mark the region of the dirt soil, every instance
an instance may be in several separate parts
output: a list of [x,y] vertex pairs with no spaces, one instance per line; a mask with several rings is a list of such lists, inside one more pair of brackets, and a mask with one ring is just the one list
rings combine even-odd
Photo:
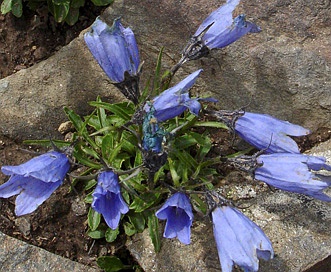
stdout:
[[[95,260],[99,256],[114,254],[122,259],[124,263],[129,264],[133,262],[124,246],[126,237],[119,237],[115,243],[109,244],[102,239],[94,241],[86,235],[87,227],[86,221],[88,208],[83,203],[84,196],[71,191],[68,183],[58,189],[51,197],[32,214],[17,218],[14,214],[14,204],[15,198],[5,199],[0,199],[0,231],[54,253],[82,263],[97,267]],[[10,14],[0,16],[0,78],[3,78],[19,70],[27,68],[40,61],[46,59],[61,47],[67,44],[78,35],[80,31],[91,25],[97,15],[103,10],[88,4],[85,8],[81,10],[81,16],[79,22],[73,27],[56,24],[53,17],[48,14],[46,8],[41,8],[36,12],[26,12],[22,18],[16,18]],[[26,161],[34,156],[39,150],[33,150],[26,146],[22,145],[0,135],[0,165],[17,165]],[[299,138],[298,142],[303,151],[308,149],[320,142],[325,141],[331,137],[331,131],[323,128],[309,136]],[[218,145],[223,145],[222,137],[214,137]],[[4,182],[9,178],[0,173],[0,183]],[[227,144],[232,138],[227,138]]]

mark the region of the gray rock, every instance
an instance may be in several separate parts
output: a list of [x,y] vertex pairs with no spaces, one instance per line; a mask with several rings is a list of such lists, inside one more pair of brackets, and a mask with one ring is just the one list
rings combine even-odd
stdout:
[[[247,197],[252,199],[241,202],[243,207],[249,207],[242,210],[250,219],[259,225],[270,239],[273,245],[275,253],[274,259],[269,261],[260,261],[260,271],[264,272],[277,271],[303,271],[331,255],[331,213],[330,204],[309,198],[305,196],[279,191],[271,192],[266,186],[254,187],[251,182],[241,183],[229,185],[226,189],[231,192],[233,197],[243,200]],[[140,234],[134,236],[132,240],[127,243],[127,247],[146,272],[155,271],[161,272],[172,271],[203,271],[209,272],[220,271],[217,251],[212,232],[212,223],[207,219],[200,218],[201,221],[195,221],[192,228],[191,245],[182,245],[177,239],[163,239],[161,251],[156,255],[147,230]],[[310,151],[311,155],[326,156],[331,163],[331,140]],[[256,191],[256,197],[253,193],[248,196],[240,194],[249,186],[252,191]],[[327,191],[331,194],[331,190]]]
[[21,70],[15,74],[0,80],[0,114],[1,118],[0,127],[0,133],[15,139],[40,139],[52,137],[61,137],[57,129],[61,123],[67,120],[63,110],[63,106],[68,106],[80,114],[86,114],[93,109],[86,102],[94,100],[99,94],[106,101],[115,102],[123,98],[118,90],[111,85],[101,68],[96,64],[92,56],[83,42],[83,34],[63,48],[50,58],[37,64],[30,68]]
[[[331,9],[328,1],[306,1],[302,0],[290,1],[271,0],[266,3],[261,1],[242,1],[235,13],[246,13],[249,19],[260,25],[263,30],[260,34],[249,34],[223,50],[214,51],[209,59],[206,58],[186,64],[179,71],[173,83],[177,82],[193,71],[203,67],[204,72],[195,85],[194,92],[200,95],[212,94],[221,100],[218,107],[225,109],[236,109],[249,104],[248,110],[271,114],[276,117],[300,124],[314,130],[322,126],[331,127],[331,91],[330,76],[331,50],[329,37],[331,33],[330,19]],[[89,52],[80,36],[47,60],[0,80],[0,112],[1,118],[0,133],[19,139],[52,137],[60,136],[56,131],[60,123],[67,120],[61,108],[66,105],[76,110],[81,114],[85,114],[92,109],[86,103],[99,95],[109,102],[124,99],[117,89],[110,85],[107,78]],[[115,17],[122,16],[123,25],[131,26],[135,33],[140,49],[141,59],[145,61],[142,84],[152,76],[159,51],[164,46],[163,69],[170,68],[180,57],[180,53],[189,37],[208,14],[221,4],[216,0],[199,2],[188,0],[179,1],[171,0],[159,2],[128,0],[130,1],[117,1],[102,14],[110,24]]]
[[[253,21],[262,27],[263,31],[258,34],[247,35],[224,49],[212,53],[210,59],[206,58],[188,63],[179,71],[174,83],[178,81],[188,74],[200,68],[204,69],[195,86],[195,92],[201,95],[206,94],[211,94],[220,100],[219,107],[223,109],[235,109],[248,105],[248,110],[264,113],[268,113],[276,117],[300,124],[314,130],[322,126],[331,127],[331,83],[330,78],[331,52],[330,41],[331,27],[329,23],[331,14],[331,9],[329,1],[307,1],[303,0],[287,1],[273,0],[269,1],[242,1],[235,14],[243,13],[247,14],[249,20]],[[179,1],[171,0],[159,2],[143,1],[138,3],[137,1],[118,1],[110,8],[106,10],[104,16],[110,23],[114,17],[122,15],[124,24],[132,27],[137,37],[142,58],[145,62],[145,76],[154,69],[157,53],[164,45],[164,68],[168,68],[180,59],[180,53],[189,37],[208,14],[220,5],[219,1],[195,1],[187,0]]]
[[40,272],[44,271],[61,272],[66,271],[79,272],[83,271],[90,272],[96,272],[100,270],[91,268],[64,258],[37,247],[28,244],[22,241],[15,239],[4,234],[0,232],[0,263],[1,271],[16,272]]

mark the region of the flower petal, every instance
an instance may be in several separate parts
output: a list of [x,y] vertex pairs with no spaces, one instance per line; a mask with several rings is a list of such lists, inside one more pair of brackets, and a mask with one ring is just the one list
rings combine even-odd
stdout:
[[47,182],[57,182],[64,179],[65,175],[69,171],[70,165],[69,161],[65,154],[54,151],[52,151],[36,157],[20,165],[16,166],[3,166],[1,169],[2,172],[7,175],[18,175],[26,177],[33,177],[42,181]]
[[223,206],[221,207],[217,207],[212,213],[213,225],[213,229],[220,261],[223,272],[231,272],[234,264],[235,263],[246,271],[258,271],[258,266],[259,262],[257,256],[267,259],[273,258],[273,249],[270,241],[260,228],[241,213],[235,209],[229,206]]
[[161,208],[156,213],[157,217],[162,220],[167,220],[163,236],[167,238],[171,238],[178,237],[179,241],[185,244],[190,244],[190,228],[192,224],[193,218],[192,208],[189,199],[185,194],[178,192],[169,198]]
[[235,123],[235,130],[238,135],[243,139],[252,145],[260,149],[266,149],[266,153],[280,153],[284,152],[293,153],[300,153],[299,149],[295,141],[287,135],[296,136],[301,136],[306,135],[310,133],[310,131],[298,125],[292,124],[288,122],[276,119],[270,115],[246,112],[245,111],[244,115],[239,117]]
[[243,36],[250,32],[259,32],[262,30],[258,26],[252,23],[245,20],[245,15],[242,14],[234,19],[232,25],[223,30],[223,32],[217,31],[218,29],[215,28],[213,24],[211,27],[203,37],[203,41],[204,40],[207,47],[211,49],[216,48],[223,48],[239,39]]
[[92,30],[84,34],[84,38],[87,45],[92,54],[109,78],[115,83],[119,83],[123,82],[125,78],[124,75],[125,72],[132,76],[136,76],[140,62],[138,48],[133,32],[130,28],[125,28],[121,25],[120,18],[115,19],[112,27],[110,27],[98,17],[92,26]]
[[23,187],[29,180],[29,178],[25,178],[20,176],[14,175],[9,179],[9,180],[0,186],[0,197],[4,198],[8,198],[15,195],[19,194],[23,189]]
[[150,112],[152,108],[155,110],[154,115],[158,122],[162,122],[173,118],[181,114],[188,108],[193,113],[197,115],[201,107],[201,106],[197,98],[191,99],[188,92],[195,82],[202,70],[200,69],[186,77],[186,78],[173,87],[169,88],[153,99],[153,103],[147,102],[144,107],[145,112]]
[[26,183],[22,187],[24,188],[21,192],[17,197],[15,203],[15,214],[18,216],[28,214],[36,210],[44,201],[48,199],[53,192],[62,184],[62,181],[45,183],[39,180],[33,178],[29,178]]
[[[323,190],[331,185],[330,178],[319,173],[310,172],[315,169],[329,168],[320,157],[316,157],[299,154],[279,153],[274,154],[260,155],[257,159],[257,163],[260,164],[255,171],[255,178],[279,189],[283,190],[307,195],[323,201],[331,202],[331,197],[330,197],[323,193]],[[310,168],[312,165],[314,169]],[[319,159],[321,163],[318,163]]]
[[91,205],[94,210],[103,215],[104,218],[108,226],[113,229],[117,228],[122,214],[128,213],[129,209],[127,205],[123,199],[121,195],[120,188],[118,181],[118,176],[114,172],[110,171],[104,171],[99,174],[98,179],[98,183],[96,188],[92,195],[93,197],[93,201]]
[[233,21],[232,13],[238,4],[239,4],[240,0],[227,0],[226,4],[223,5],[211,13],[202,23],[197,30],[193,36],[197,36],[207,27],[211,24],[214,23],[210,29],[211,31],[214,30],[216,31],[218,29],[220,33],[220,30],[225,29],[231,26]]

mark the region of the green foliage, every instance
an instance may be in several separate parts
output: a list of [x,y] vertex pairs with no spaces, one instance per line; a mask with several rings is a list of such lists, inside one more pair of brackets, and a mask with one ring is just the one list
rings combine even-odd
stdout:
[[[79,8],[85,6],[85,0],[28,0],[27,6],[33,10],[37,9],[40,5],[47,4],[49,12],[54,16],[56,22],[61,23],[65,22],[69,25],[74,25],[78,21],[79,17]],[[23,13],[23,4],[22,0],[3,0],[1,4],[1,13],[5,14],[11,11],[13,15],[17,17],[21,17]],[[106,6],[112,4],[115,0],[91,0],[95,6]]]
[[97,263],[101,269],[102,269],[106,272],[113,272],[131,268],[131,266],[125,265],[124,265],[120,259],[114,256],[102,256],[97,259]]
[[[85,202],[89,204],[93,202],[93,193],[97,183],[97,175],[104,170],[111,170],[119,176],[122,196],[129,207],[129,212],[123,215],[121,219],[121,225],[115,230],[109,228],[105,223],[101,214],[90,207],[87,220],[88,229],[86,234],[94,239],[104,239],[110,243],[115,241],[117,237],[130,236],[143,231],[147,228],[156,252],[161,249],[161,240],[159,224],[155,212],[168,196],[170,192],[177,191],[191,193],[191,201],[195,209],[200,212],[206,214],[208,209],[203,197],[204,191],[212,189],[214,178],[217,174],[214,165],[220,161],[211,155],[212,141],[206,128],[228,129],[223,123],[201,120],[187,111],[181,116],[158,124],[158,131],[163,142],[161,153],[166,155],[160,166],[154,169],[145,161],[148,154],[142,147],[143,133],[155,118],[152,111],[146,124],[146,113],[142,111],[141,105],[135,106],[132,102],[111,103],[103,102],[100,97],[88,104],[95,109],[88,115],[81,117],[71,109],[64,107],[64,111],[75,130],[72,134],[70,142],[55,140],[24,141],[26,144],[62,148],[71,158],[79,169],[80,176],[72,176],[72,186],[78,186],[84,190]],[[161,69],[162,50],[161,49],[155,69],[154,78],[148,80],[147,84],[142,93],[143,99],[159,94],[169,86],[172,76],[168,70],[162,74]],[[63,19],[71,12],[71,8],[79,8],[85,1],[52,0],[53,12]],[[117,257],[99,257],[97,262],[104,271],[117,271],[128,268]],[[105,3],[101,1],[95,3]]]

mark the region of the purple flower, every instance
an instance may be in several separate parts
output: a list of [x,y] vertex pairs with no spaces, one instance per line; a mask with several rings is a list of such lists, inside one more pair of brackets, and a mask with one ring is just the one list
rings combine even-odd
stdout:
[[208,54],[210,49],[218,48],[222,48],[234,42],[249,32],[256,33],[261,31],[260,27],[252,23],[245,20],[245,15],[242,14],[233,19],[232,13],[241,0],[228,0],[228,2],[211,13],[203,22],[199,27],[184,50],[182,58],[192,60],[200,58]]
[[163,236],[166,238],[173,238],[177,237],[181,243],[186,244],[190,244],[190,228],[192,224],[193,218],[192,208],[189,199],[186,194],[178,192],[169,198],[161,208],[156,213],[157,217],[162,220],[167,220]]
[[299,149],[295,141],[288,136],[303,136],[309,134],[310,131],[298,125],[292,124],[289,122],[280,120],[266,114],[262,114],[245,112],[244,115],[239,117],[235,123],[235,130],[241,138],[259,149],[266,149],[266,153],[280,153],[284,152],[293,153],[300,153]]
[[292,124],[286,121],[283,121],[266,114],[262,114],[246,112],[239,112],[217,111],[212,113],[220,120],[224,122],[242,138],[247,142],[259,149],[265,149],[265,153],[281,153],[285,152],[292,153],[300,153],[299,149],[295,141],[288,136],[303,136],[309,134],[310,131],[298,125]]
[[246,34],[250,32],[254,33],[262,31],[257,25],[252,23],[245,20],[245,15],[242,14],[233,19],[232,13],[238,4],[239,4],[240,0],[228,0],[227,3],[211,13],[203,22],[199,27],[193,36],[198,36],[202,32],[209,26],[210,26],[202,37],[203,42],[209,49],[218,48],[222,48],[232,43],[240,38]]
[[138,49],[134,34],[130,28],[124,28],[121,23],[119,18],[115,19],[112,27],[110,27],[98,17],[92,25],[92,28],[89,32],[85,33],[84,38],[87,45],[92,54],[107,75],[126,97],[136,103],[138,102],[139,94],[138,86],[139,80],[139,68],[140,62]]
[[326,164],[326,161],[324,157],[309,156],[301,154],[276,153],[274,154],[261,155],[257,157],[258,166],[255,170],[255,179],[262,181],[272,186],[283,190],[307,195],[323,201],[331,202],[331,197],[330,197],[323,193],[323,190],[331,185],[331,175],[324,175],[323,172],[318,172],[321,170],[331,171],[331,166]]
[[189,90],[194,84],[202,69],[200,69],[186,77],[186,78],[179,83],[173,87],[168,89],[163,92],[158,96],[153,99],[152,103],[148,102],[145,104],[144,109],[147,113],[150,112],[151,108],[155,109],[154,115],[158,122],[162,122],[173,118],[183,113],[188,108],[192,114],[198,115],[201,108],[201,104],[197,100],[206,100],[212,102],[216,102],[217,100],[210,98],[190,98]]
[[53,192],[61,185],[66,175],[70,168],[70,164],[66,155],[55,151],[52,151],[34,158],[18,166],[2,166],[1,171],[6,175],[11,175],[10,179],[5,183],[0,186],[0,197],[7,198],[16,195],[18,195],[15,202],[15,214],[19,216],[31,213],[37,209],[44,201],[48,199]]
[[102,214],[108,226],[112,229],[116,229],[119,223],[121,215],[127,213],[129,210],[128,206],[123,199],[121,195],[118,177],[114,172],[110,171],[106,171],[98,174],[98,183],[92,195],[93,197],[92,208],[99,213]]
[[237,210],[229,206],[222,206],[214,209],[212,215],[214,237],[216,241],[217,248],[221,266],[223,272],[231,272],[234,264],[236,264],[241,267],[244,271],[258,271],[259,262],[258,257],[267,260],[273,258],[274,252],[270,241],[268,238],[260,228],[248,218]]

